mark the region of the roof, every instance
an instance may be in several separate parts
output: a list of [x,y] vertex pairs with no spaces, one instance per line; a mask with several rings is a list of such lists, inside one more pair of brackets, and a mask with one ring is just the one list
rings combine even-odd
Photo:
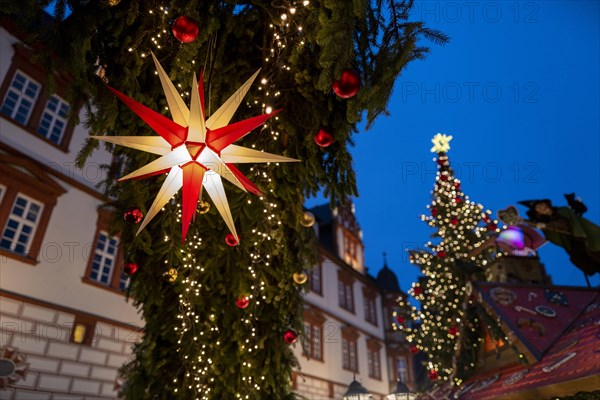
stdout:
[[387,263],[385,263],[382,269],[379,271],[375,280],[378,287],[383,290],[389,292],[395,292],[400,293],[401,291],[396,274],[387,266]]
[[328,203],[326,204],[314,207],[308,210],[315,215],[316,220],[318,224],[319,234],[318,236],[320,245],[321,245],[332,253],[337,255],[337,252],[333,229],[333,222],[334,216]]
[[308,210],[314,214],[317,220],[321,224],[330,224],[333,220],[333,214],[330,207],[329,203],[317,206],[316,206]]
[[[573,287],[516,285],[492,283],[480,283],[477,287],[484,305],[499,318],[508,336],[512,335],[519,351],[523,351],[530,360],[529,364],[512,363],[504,367],[476,375],[466,381],[459,389],[441,388],[429,393],[429,398],[438,399],[443,392],[445,396],[453,394],[450,398],[470,400],[507,399],[540,399],[600,390],[600,379],[597,374],[600,369],[600,292],[594,289]],[[535,311],[530,313],[522,308]]]

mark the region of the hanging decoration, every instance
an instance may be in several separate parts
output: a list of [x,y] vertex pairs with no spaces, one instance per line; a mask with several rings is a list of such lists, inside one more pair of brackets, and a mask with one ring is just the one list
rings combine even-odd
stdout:
[[198,213],[202,215],[205,214],[210,211],[210,204],[209,202],[204,200],[200,200],[198,207]]
[[238,237],[221,178],[226,179],[244,191],[258,195],[262,193],[233,163],[243,163],[292,162],[297,160],[239,146],[233,144],[272,117],[280,111],[264,114],[231,124],[229,122],[258,74],[258,71],[251,77],[209,118],[205,121],[203,80],[201,75],[199,83],[193,76],[190,109],[186,106],[179,93],[154,55],[152,55],[172,116],[171,120],[112,88],[107,88],[112,92],[161,136],[91,136],[97,139],[159,155],[160,157],[141,168],[119,179],[119,181],[135,178],[143,178],[169,172],[161,188],[138,230],[138,234],[182,187],[182,241],[184,241],[204,187],[233,236],[239,242]]
[[306,210],[303,214],[301,221],[301,225],[308,228],[313,226],[316,220],[314,214]]
[[437,371],[436,370],[432,370],[428,372],[428,376],[430,380],[434,381],[438,379],[439,377],[439,375]]
[[172,25],[172,32],[176,39],[183,43],[190,43],[194,41],[197,37],[199,33],[199,28],[196,22],[191,18],[187,16],[178,16],[174,21]]
[[297,340],[298,336],[297,332],[292,329],[290,329],[286,331],[283,336],[284,341],[288,344],[294,344]]
[[328,131],[323,128],[321,128],[314,136],[315,143],[319,146],[324,148],[330,146],[333,142],[333,135]]
[[244,309],[248,307],[250,303],[250,297],[246,294],[241,294],[236,300],[236,306],[241,309]]
[[239,243],[238,239],[231,233],[228,233],[225,237],[225,241],[228,246],[234,247],[238,245]]
[[296,284],[301,285],[307,282],[308,278],[307,272],[303,271],[302,272],[293,274],[293,279]]
[[131,276],[135,274],[139,268],[137,263],[129,262],[125,264],[123,268],[124,268],[125,273]]
[[18,349],[8,346],[0,348],[0,389],[4,389],[15,384],[18,381],[26,379],[30,364],[25,362],[25,356],[17,351]]
[[172,283],[176,281],[178,276],[178,272],[176,268],[171,268],[163,274],[163,276],[168,282]]
[[454,336],[458,335],[459,331],[460,331],[458,327],[459,326],[453,326],[448,329],[448,334],[452,336]]
[[143,218],[143,214],[139,208],[137,207],[132,207],[127,209],[124,213],[124,220],[128,222],[128,223],[135,224],[140,223]]
[[360,76],[356,71],[349,69],[344,69],[339,80],[334,80],[332,87],[335,94],[341,98],[346,99],[350,98],[356,95],[360,89],[361,83]]

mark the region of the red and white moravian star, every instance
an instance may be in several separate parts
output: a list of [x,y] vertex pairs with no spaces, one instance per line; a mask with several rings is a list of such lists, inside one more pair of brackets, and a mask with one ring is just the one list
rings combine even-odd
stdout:
[[97,139],[159,155],[160,157],[137,170],[119,179],[119,181],[135,178],[143,178],[169,172],[153,203],[147,213],[138,230],[138,234],[173,196],[182,188],[182,240],[185,240],[189,226],[194,215],[204,187],[234,237],[239,241],[221,178],[224,178],[244,191],[260,195],[261,191],[235,167],[234,163],[294,162],[299,160],[238,146],[233,144],[280,111],[253,117],[232,124],[228,124],[259,72],[254,73],[210,118],[205,119],[203,81],[201,75],[199,84],[194,73],[189,110],[153,53],[152,55],[172,116],[172,120],[147,107],[112,88],[107,87],[160,136],[92,136]]

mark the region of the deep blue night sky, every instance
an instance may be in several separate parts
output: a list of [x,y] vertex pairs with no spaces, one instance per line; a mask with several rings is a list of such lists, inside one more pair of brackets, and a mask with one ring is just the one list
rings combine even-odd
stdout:
[[[494,212],[520,200],[548,198],[556,205],[567,205],[562,194],[574,192],[587,204],[589,210],[585,217],[600,225],[600,88],[599,75],[600,1],[415,2],[414,17],[451,36],[451,42],[443,47],[432,45],[430,56],[424,61],[416,61],[408,67],[398,81],[389,108],[392,115],[378,119],[373,128],[357,135],[353,152],[360,196],[355,201],[357,216],[364,233],[366,263],[372,275],[382,267],[382,252],[387,252],[389,266],[399,275],[401,288],[406,291],[419,274],[419,269],[408,262],[406,250],[422,246],[433,232],[419,217],[431,199],[436,167],[432,160],[430,139],[437,132],[453,135],[449,158],[462,182],[464,194]],[[586,285],[582,272],[571,264],[563,249],[547,242],[540,250],[540,256],[555,284]],[[591,280],[593,285],[598,285],[600,277],[597,273]],[[313,199],[306,204],[310,206],[323,200]],[[526,210],[519,206],[522,216]]]

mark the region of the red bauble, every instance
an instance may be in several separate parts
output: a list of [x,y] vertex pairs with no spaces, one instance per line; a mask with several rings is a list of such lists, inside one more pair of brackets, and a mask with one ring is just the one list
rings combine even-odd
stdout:
[[298,336],[297,332],[291,329],[289,329],[283,334],[283,338],[286,343],[288,344],[292,344],[296,342],[298,337]]
[[448,177],[445,175],[441,175],[440,178],[442,181],[447,181]]
[[497,225],[494,223],[489,223],[487,226],[487,230],[490,231],[495,231],[497,229]]
[[459,221],[457,217],[452,217],[450,221],[452,225],[458,225]]
[[431,214],[432,216],[436,216],[438,213],[438,209],[435,207],[434,206],[431,210]]
[[419,352],[420,351],[416,345],[412,345],[410,348],[411,353],[415,354]]
[[314,136],[314,140],[317,145],[324,148],[330,146],[333,142],[333,135],[325,129],[321,128]]
[[228,243],[226,244],[232,247],[236,246],[240,243],[238,241],[232,233],[228,233],[225,238],[225,242]]
[[456,336],[459,332],[459,328],[456,326],[454,326],[448,329],[448,333],[453,336]]
[[131,262],[129,262],[125,264],[123,268],[126,274],[127,273],[129,275],[134,275],[137,271],[139,267],[138,268],[138,264]]
[[396,320],[398,324],[403,324],[405,321],[405,319],[401,316],[400,315],[396,317]]
[[143,218],[143,214],[139,208],[137,207],[132,207],[130,208],[129,208],[125,211],[123,216],[125,221],[130,222],[128,223],[136,224],[140,222]]
[[236,300],[236,306],[241,309],[244,309],[248,307],[250,303],[250,299],[249,296],[244,294],[244,295],[239,296]]
[[437,371],[433,370],[428,372],[428,376],[430,380],[437,380],[439,377],[439,375]]
[[199,28],[196,22],[191,18],[187,16],[178,16],[174,21],[172,25],[172,32],[175,37],[180,41],[184,43],[189,43],[195,40],[199,32]]
[[445,160],[439,159],[437,161],[438,165],[442,166],[443,165],[445,164]]
[[457,197],[456,196],[455,201],[457,204],[461,202],[463,200],[459,197]]
[[361,83],[360,77],[357,72],[349,69],[344,69],[339,80],[335,80],[332,85],[332,87],[337,96],[345,99],[350,98],[356,95],[360,89]]
[[420,287],[415,287],[413,290],[414,296],[417,296],[421,294],[422,292],[422,288]]
[[446,252],[442,250],[441,250],[437,252],[437,255],[441,258],[445,258],[446,256]]
[[453,186],[458,190],[460,189],[460,183],[458,182],[454,182]]

